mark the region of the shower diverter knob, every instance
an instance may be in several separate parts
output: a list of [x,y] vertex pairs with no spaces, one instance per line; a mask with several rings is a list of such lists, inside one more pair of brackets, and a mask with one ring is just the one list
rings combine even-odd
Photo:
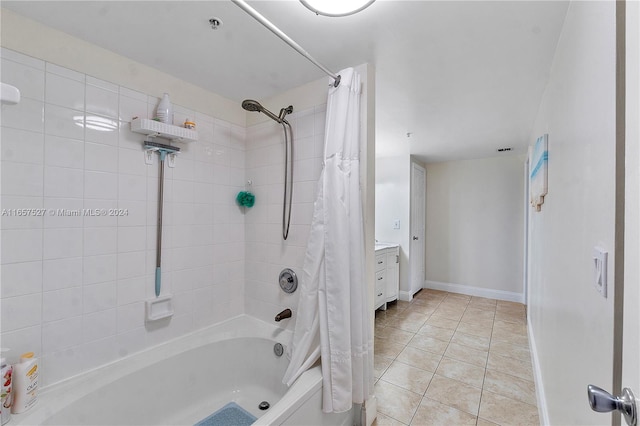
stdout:
[[279,274],[279,283],[282,290],[287,293],[293,293],[297,289],[298,281],[297,277],[294,271],[290,268],[286,268]]

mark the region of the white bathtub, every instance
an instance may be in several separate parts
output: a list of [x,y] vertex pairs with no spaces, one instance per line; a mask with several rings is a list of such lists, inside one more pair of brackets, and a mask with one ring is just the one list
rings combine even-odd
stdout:
[[[321,413],[321,371],[319,365],[306,372],[288,389],[280,382],[288,362],[286,356],[277,357],[272,349],[276,341],[285,345],[291,340],[289,332],[251,317],[243,315],[193,333],[44,389],[36,406],[26,413],[14,416],[10,424],[30,425],[193,425],[233,401],[258,418],[254,425],[352,425],[353,412],[338,415]],[[257,407],[261,401],[268,401],[272,406],[263,412]]]

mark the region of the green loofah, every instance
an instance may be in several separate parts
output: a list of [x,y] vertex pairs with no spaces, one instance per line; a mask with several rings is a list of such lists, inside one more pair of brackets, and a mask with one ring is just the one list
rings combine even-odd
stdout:
[[251,207],[254,205],[255,201],[255,195],[247,191],[242,191],[240,192],[239,192],[236,198],[237,203],[241,206],[247,207]]
[[245,199],[244,206],[249,207],[253,207],[253,206],[255,202],[255,195],[249,192],[246,193]]

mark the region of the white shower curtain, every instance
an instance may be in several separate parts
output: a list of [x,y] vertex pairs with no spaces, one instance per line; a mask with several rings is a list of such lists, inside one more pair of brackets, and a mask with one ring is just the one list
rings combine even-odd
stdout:
[[365,276],[364,233],[360,184],[360,105],[361,83],[360,76],[351,68],[340,71],[341,85],[329,89],[325,135],[324,167],[319,180],[310,236],[304,262],[295,330],[289,354],[291,359],[283,380],[288,386],[320,356],[323,373],[323,412],[337,412],[349,411],[354,403],[363,403],[373,392],[373,338],[369,322],[370,307],[367,301],[368,288]]

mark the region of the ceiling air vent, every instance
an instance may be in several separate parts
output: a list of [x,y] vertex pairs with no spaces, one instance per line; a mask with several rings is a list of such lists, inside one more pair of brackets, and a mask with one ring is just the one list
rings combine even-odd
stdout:
[[504,147],[502,148],[497,148],[497,150],[496,151],[500,153],[506,152],[513,151],[513,148],[511,147]]

